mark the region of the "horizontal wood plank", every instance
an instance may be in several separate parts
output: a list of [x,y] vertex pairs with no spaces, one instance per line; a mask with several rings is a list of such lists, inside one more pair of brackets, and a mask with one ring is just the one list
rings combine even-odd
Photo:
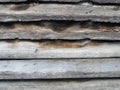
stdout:
[[83,22],[79,22],[61,21],[53,21],[49,22],[37,22],[29,23],[31,22],[21,23],[6,23],[0,24],[0,39],[25,39],[33,40],[50,39],[57,39],[74,40],[83,39],[100,40],[120,40],[120,28],[119,24],[115,25],[106,23],[99,23]]
[[56,79],[73,78],[115,78],[120,76],[120,59],[117,59],[114,58],[110,59],[62,59],[44,60],[46,59],[42,60],[4,60],[0,61],[0,79]]
[[28,0],[0,0],[0,2],[6,2],[4,3],[11,2],[23,2]]
[[40,81],[42,80],[38,81],[18,81],[20,82],[16,81],[6,81],[0,82],[0,89],[3,90],[74,90],[72,89],[79,90],[119,90],[120,88],[120,80],[116,80],[115,79],[111,80],[84,80],[68,81]]
[[42,41],[38,42],[26,41],[7,41],[9,42],[1,41],[0,44],[0,59],[13,59],[32,58],[95,58],[112,57],[120,57],[120,43],[118,42],[100,42],[82,41],[77,41],[73,42],[65,41],[66,42],[62,41],[56,40],[58,41]]
[[[120,3],[120,0],[32,0],[30,1],[36,2],[41,1],[54,2],[82,2],[80,1],[84,2],[88,2],[86,1],[90,2],[103,3],[113,3],[117,4]],[[0,0],[0,2],[22,2],[27,1],[29,0]]]
[[83,21],[88,20],[92,21],[107,22],[114,22],[119,23],[120,21],[120,11],[118,7],[119,6],[88,6],[74,5],[70,5],[54,4],[35,4],[37,5],[31,4],[26,4],[28,5],[23,4],[21,5],[0,5],[0,10],[1,8],[0,15],[0,22],[17,21],[31,21],[48,20],[66,20]]

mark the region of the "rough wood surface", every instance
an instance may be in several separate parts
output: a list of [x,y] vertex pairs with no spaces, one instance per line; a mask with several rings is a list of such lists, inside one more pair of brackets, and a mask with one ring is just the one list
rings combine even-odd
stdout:
[[[80,1],[85,2],[90,2],[103,3],[110,3],[108,4],[112,3],[116,3],[116,4],[120,3],[120,0],[38,0],[41,1],[53,1],[66,2],[82,2]],[[36,0],[32,0],[34,1]]]
[[42,80],[38,81],[18,81],[20,82],[16,81],[6,81],[0,82],[0,89],[3,90],[119,90],[120,88],[120,80],[116,80],[114,79],[112,80],[84,80],[68,81],[40,81]]
[[94,58],[111,57],[120,57],[120,43],[118,42],[97,42],[85,41],[81,42],[79,41],[73,42],[65,41],[60,41],[56,40],[58,41],[43,41],[39,42],[21,41],[7,41],[9,42],[1,41],[0,44],[0,58],[3,59],[9,59],[14,58],[18,59],[29,58]]
[[[86,1],[90,2],[103,3],[116,3],[116,4],[120,3],[120,0],[32,0],[30,1],[36,2],[41,1],[54,2],[54,1],[57,2],[82,2],[80,1],[84,2],[88,2]],[[30,0],[0,0],[0,2],[19,2],[28,1]]]
[[54,4],[26,4],[28,5],[22,4],[24,5],[0,5],[0,10],[1,8],[0,15],[0,22],[17,21],[31,21],[48,20],[66,20],[83,21],[88,20],[92,21],[109,22],[114,22],[119,23],[120,21],[120,13],[119,6],[88,6],[74,5],[70,5]]
[[0,79],[54,79],[71,78],[112,78],[119,77],[120,75],[120,59],[116,59],[114,58],[112,59],[70,59],[65,59],[58,60],[60,59],[48,60],[13,60],[6,60],[0,61]]
[[23,2],[28,0],[0,0],[0,2]]
[[83,39],[100,40],[120,40],[120,28],[119,24],[115,25],[117,24],[99,23],[83,22],[79,22],[61,21],[53,21],[49,22],[45,21],[47,22],[37,22],[29,23],[31,22],[21,23],[6,23],[0,24],[0,39],[29,39],[33,40],[48,39],[63,39],[70,40]]

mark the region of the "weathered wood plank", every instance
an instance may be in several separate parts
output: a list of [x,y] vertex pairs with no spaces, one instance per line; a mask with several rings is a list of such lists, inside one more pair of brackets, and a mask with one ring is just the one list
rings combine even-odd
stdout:
[[8,23],[0,24],[0,39],[28,39],[32,40],[49,39],[63,39],[70,40],[83,39],[100,40],[120,40],[120,26],[119,24],[115,25],[111,24],[110,23],[106,25],[106,23],[102,23],[102,26],[101,23],[96,23],[78,22],[60,21],[56,21],[58,22],[44,22],[24,23]]
[[0,2],[23,2],[28,0],[0,0]]
[[56,40],[58,41],[45,41],[37,42],[21,41],[17,41],[9,42],[1,41],[0,44],[0,58],[7,59],[14,58],[18,59],[23,58],[94,58],[111,57],[120,57],[120,43],[118,42],[92,42],[88,41],[82,42],[78,41],[74,42],[60,41]]
[[[90,2],[103,3],[110,3],[108,4],[112,3],[116,3],[116,4],[120,3],[120,0],[38,0],[41,1],[53,1],[66,2]],[[34,1],[36,0],[32,0]]]
[[88,6],[74,5],[70,5],[54,4],[38,4],[34,5],[30,4],[31,5],[27,4],[28,5],[23,4],[25,5],[0,5],[0,10],[1,8],[0,15],[0,22],[17,21],[31,21],[48,20],[68,20],[83,21],[88,20],[92,21],[109,22],[114,22],[119,23],[120,21],[120,11],[118,6]]
[[112,59],[67,59],[63,60],[65,59],[58,60],[60,59],[54,60],[56,59],[52,60],[6,60],[0,61],[0,79],[53,79],[70,78],[112,78],[119,77],[120,75],[120,59],[116,59],[114,58]]
[[[57,2],[82,2],[80,1],[85,2],[90,2],[103,3],[116,3],[116,4],[120,3],[120,0],[31,0],[31,1],[35,2],[34,1],[36,2],[41,1],[54,2],[54,1]],[[0,0],[0,2],[20,2],[29,1],[29,0]]]
[[115,79],[111,80],[87,80],[89,81],[85,80],[84,82],[84,80],[68,81],[18,81],[20,82],[16,81],[8,81],[0,82],[0,89],[3,90],[119,90],[120,88],[120,80],[116,80]]

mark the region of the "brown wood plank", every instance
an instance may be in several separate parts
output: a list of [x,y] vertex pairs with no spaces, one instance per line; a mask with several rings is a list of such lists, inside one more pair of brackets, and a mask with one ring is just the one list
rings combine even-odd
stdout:
[[21,23],[6,23],[0,24],[0,39],[25,39],[33,40],[50,39],[57,39],[74,40],[83,39],[100,40],[120,40],[120,28],[119,24],[102,23],[98,23],[94,22],[95,23],[87,22],[80,22],[62,21],[47,21],[45,22],[37,22],[29,23],[31,22]]

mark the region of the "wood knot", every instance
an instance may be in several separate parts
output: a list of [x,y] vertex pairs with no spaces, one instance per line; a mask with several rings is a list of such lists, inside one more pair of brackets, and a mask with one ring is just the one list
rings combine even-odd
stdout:
[[24,4],[20,5],[14,5],[9,9],[16,11],[28,10],[27,9],[31,6],[28,4]]

